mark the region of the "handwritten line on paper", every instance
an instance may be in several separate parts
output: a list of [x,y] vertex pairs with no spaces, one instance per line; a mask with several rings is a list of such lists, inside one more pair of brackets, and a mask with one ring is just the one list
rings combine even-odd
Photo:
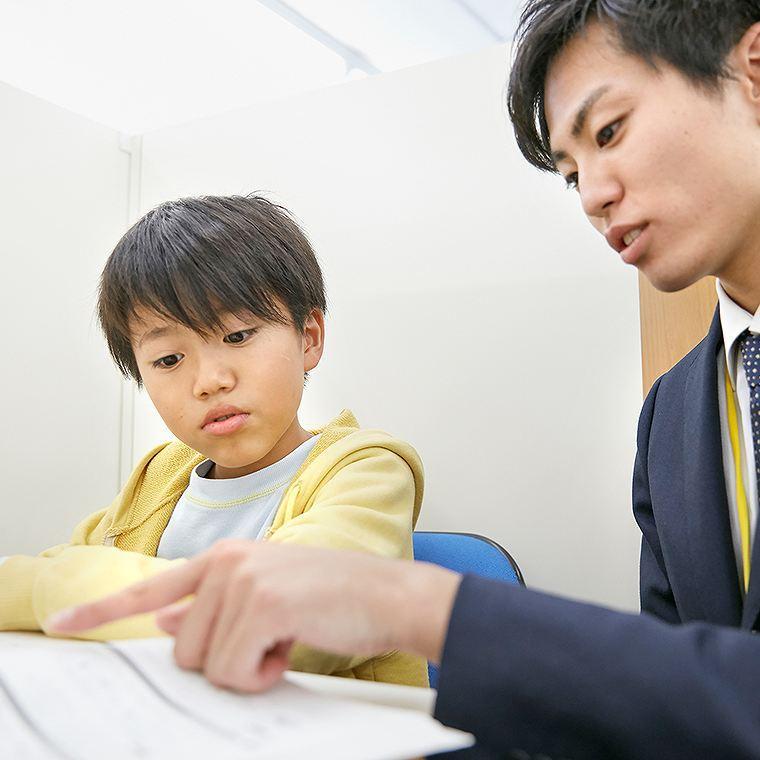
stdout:
[[111,652],[119,658],[141,678],[148,688],[152,690],[159,698],[163,700],[170,706],[187,717],[204,725],[207,729],[222,736],[226,736],[223,728],[218,726],[203,715],[188,709],[166,693],[154,683],[134,660],[129,657],[117,647],[112,646],[110,642],[104,642]]
[[0,689],[16,719],[28,730],[28,735],[16,725],[16,730],[11,730],[9,726],[5,726],[3,718],[7,715],[8,711],[3,711],[0,706],[0,741],[9,741],[11,746],[5,746],[4,750],[10,750],[10,756],[17,759],[39,756],[39,751],[44,748],[59,760],[74,760],[60,751],[37,723],[31,717],[16,700],[13,694],[0,675]]

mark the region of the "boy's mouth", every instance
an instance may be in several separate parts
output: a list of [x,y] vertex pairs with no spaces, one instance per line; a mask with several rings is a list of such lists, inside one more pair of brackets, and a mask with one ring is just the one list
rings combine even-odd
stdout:
[[215,435],[225,435],[240,429],[250,415],[234,406],[225,405],[211,410],[205,417],[201,426],[203,431]]

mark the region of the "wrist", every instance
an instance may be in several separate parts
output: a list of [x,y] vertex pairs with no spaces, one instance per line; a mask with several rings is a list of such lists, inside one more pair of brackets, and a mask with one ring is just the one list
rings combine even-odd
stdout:
[[437,664],[440,663],[452,609],[461,580],[461,575],[428,563],[416,562],[403,562],[400,568],[401,574],[398,587],[402,593],[401,603],[395,613],[398,624],[398,648],[421,656]]

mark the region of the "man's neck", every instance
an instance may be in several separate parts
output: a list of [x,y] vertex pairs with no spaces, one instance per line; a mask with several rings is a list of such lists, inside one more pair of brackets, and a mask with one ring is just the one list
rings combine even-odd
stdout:
[[728,281],[724,278],[720,278],[721,284],[731,300],[749,313],[754,315],[757,311],[760,304],[760,293],[755,289],[746,287],[741,284],[737,285]]
[[751,314],[755,314],[760,306],[760,248],[756,254],[748,257],[743,261],[736,261],[723,272],[717,275],[721,284],[729,297],[737,304]]

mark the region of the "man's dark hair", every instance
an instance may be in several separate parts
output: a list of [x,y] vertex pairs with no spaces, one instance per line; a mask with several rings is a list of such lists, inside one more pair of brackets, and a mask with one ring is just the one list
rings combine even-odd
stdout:
[[[223,328],[224,315],[251,313],[266,321],[290,324],[302,329],[312,308],[327,310],[322,273],[309,241],[286,209],[256,195],[243,196],[207,196],[166,202],[147,213],[121,238],[106,263],[100,281],[98,316],[112,356],[122,373],[142,383],[132,347],[130,323],[140,310],[148,310],[206,336]],[[278,302],[284,305],[289,313],[283,314]]]
[[654,67],[663,62],[671,65],[695,84],[709,90],[718,90],[721,79],[730,76],[726,63],[728,55],[749,27],[760,20],[760,0],[528,0],[521,16],[516,36],[515,53],[508,86],[507,106],[519,148],[527,160],[538,169],[556,171],[551,155],[548,130],[544,112],[544,85],[549,67],[568,42],[593,22],[600,22],[611,34],[611,40],[617,44],[621,52],[637,56]]

